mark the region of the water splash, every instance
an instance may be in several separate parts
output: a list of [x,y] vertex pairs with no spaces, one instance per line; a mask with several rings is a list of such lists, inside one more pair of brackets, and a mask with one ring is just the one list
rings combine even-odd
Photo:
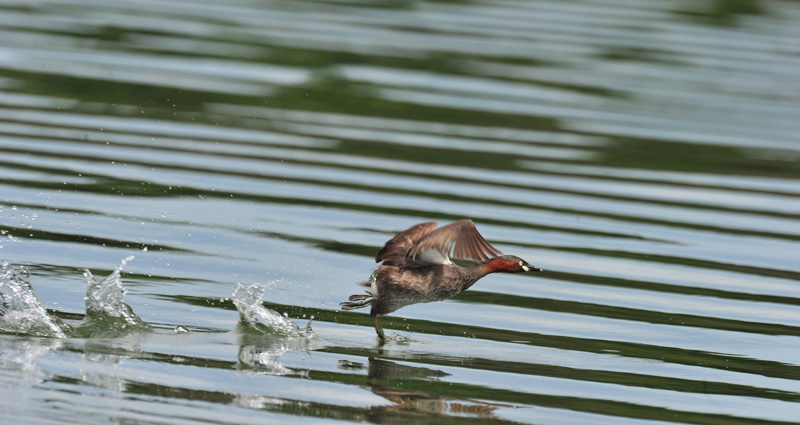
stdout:
[[129,255],[118,265],[110,275],[101,281],[97,281],[89,270],[85,270],[84,275],[87,279],[86,308],[86,318],[78,329],[83,336],[117,336],[136,331],[147,330],[151,327],[135,314],[130,306],[124,302],[124,297],[127,291],[120,279],[121,272],[126,263],[135,258]]
[[246,329],[266,334],[276,334],[287,336],[310,338],[314,336],[309,323],[305,328],[300,328],[295,322],[284,316],[263,306],[263,295],[270,284],[254,283],[248,286],[238,283],[232,299],[240,315],[240,325]]
[[49,315],[31,285],[28,271],[22,267],[16,268],[3,261],[0,273],[0,332],[60,338],[66,338],[70,328],[58,319]]

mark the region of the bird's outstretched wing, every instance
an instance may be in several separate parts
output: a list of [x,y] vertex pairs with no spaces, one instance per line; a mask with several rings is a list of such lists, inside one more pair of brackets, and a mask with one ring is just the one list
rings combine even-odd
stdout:
[[422,266],[438,264],[451,264],[450,258],[469,260],[480,262],[487,261],[494,257],[502,255],[500,251],[491,246],[480,234],[471,220],[465,219],[425,233],[419,238],[407,252],[405,260],[405,267]]
[[406,262],[406,258],[409,251],[422,237],[435,229],[438,223],[434,222],[427,222],[418,224],[398,234],[388,241],[385,244],[378,252],[375,258],[376,263],[383,261],[384,265],[403,267]]

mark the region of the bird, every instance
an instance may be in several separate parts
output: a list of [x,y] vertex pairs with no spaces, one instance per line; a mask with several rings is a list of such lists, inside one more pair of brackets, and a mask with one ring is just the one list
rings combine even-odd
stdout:
[[[543,271],[515,255],[505,255],[488,243],[478,231],[472,220],[465,219],[437,228],[438,222],[428,222],[417,224],[391,238],[376,254],[375,261],[381,264],[373,272],[367,281],[360,284],[369,288],[365,293],[352,295],[340,305],[343,310],[351,310],[371,306],[370,315],[379,340],[387,339],[378,318],[411,304],[433,302],[448,299],[469,288],[484,276],[495,272],[513,273]],[[477,263],[466,268],[455,264],[452,259],[471,260]]]

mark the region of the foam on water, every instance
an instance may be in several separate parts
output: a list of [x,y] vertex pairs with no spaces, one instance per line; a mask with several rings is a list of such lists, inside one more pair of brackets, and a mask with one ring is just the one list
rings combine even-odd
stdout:
[[65,338],[70,330],[68,326],[56,318],[49,315],[31,285],[28,271],[22,267],[14,267],[3,261],[0,273],[0,332],[61,338]]
[[240,326],[267,334],[276,334],[287,336],[310,338],[314,336],[310,324],[305,328],[300,328],[293,320],[263,306],[263,296],[266,290],[273,282],[262,284],[257,282],[247,286],[238,283],[233,295],[233,302],[240,315]]

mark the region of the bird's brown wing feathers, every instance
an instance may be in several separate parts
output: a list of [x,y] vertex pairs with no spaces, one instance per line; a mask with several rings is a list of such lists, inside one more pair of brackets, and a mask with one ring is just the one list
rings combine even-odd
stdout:
[[399,233],[387,242],[378,252],[375,258],[376,263],[383,261],[383,265],[396,266],[402,266],[405,264],[407,255],[416,242],[435,229],[438,223],[434,222],[427,222],[418,224],[404,231]]
[[503,254],[490,245],[480,234],[472,221],[467,219],[456,222],[428,232],[420,237],[407,253],[405,268],[414,265],[421,266],[425,265],[450,263],[450,257],[460,259],[482,262]]

